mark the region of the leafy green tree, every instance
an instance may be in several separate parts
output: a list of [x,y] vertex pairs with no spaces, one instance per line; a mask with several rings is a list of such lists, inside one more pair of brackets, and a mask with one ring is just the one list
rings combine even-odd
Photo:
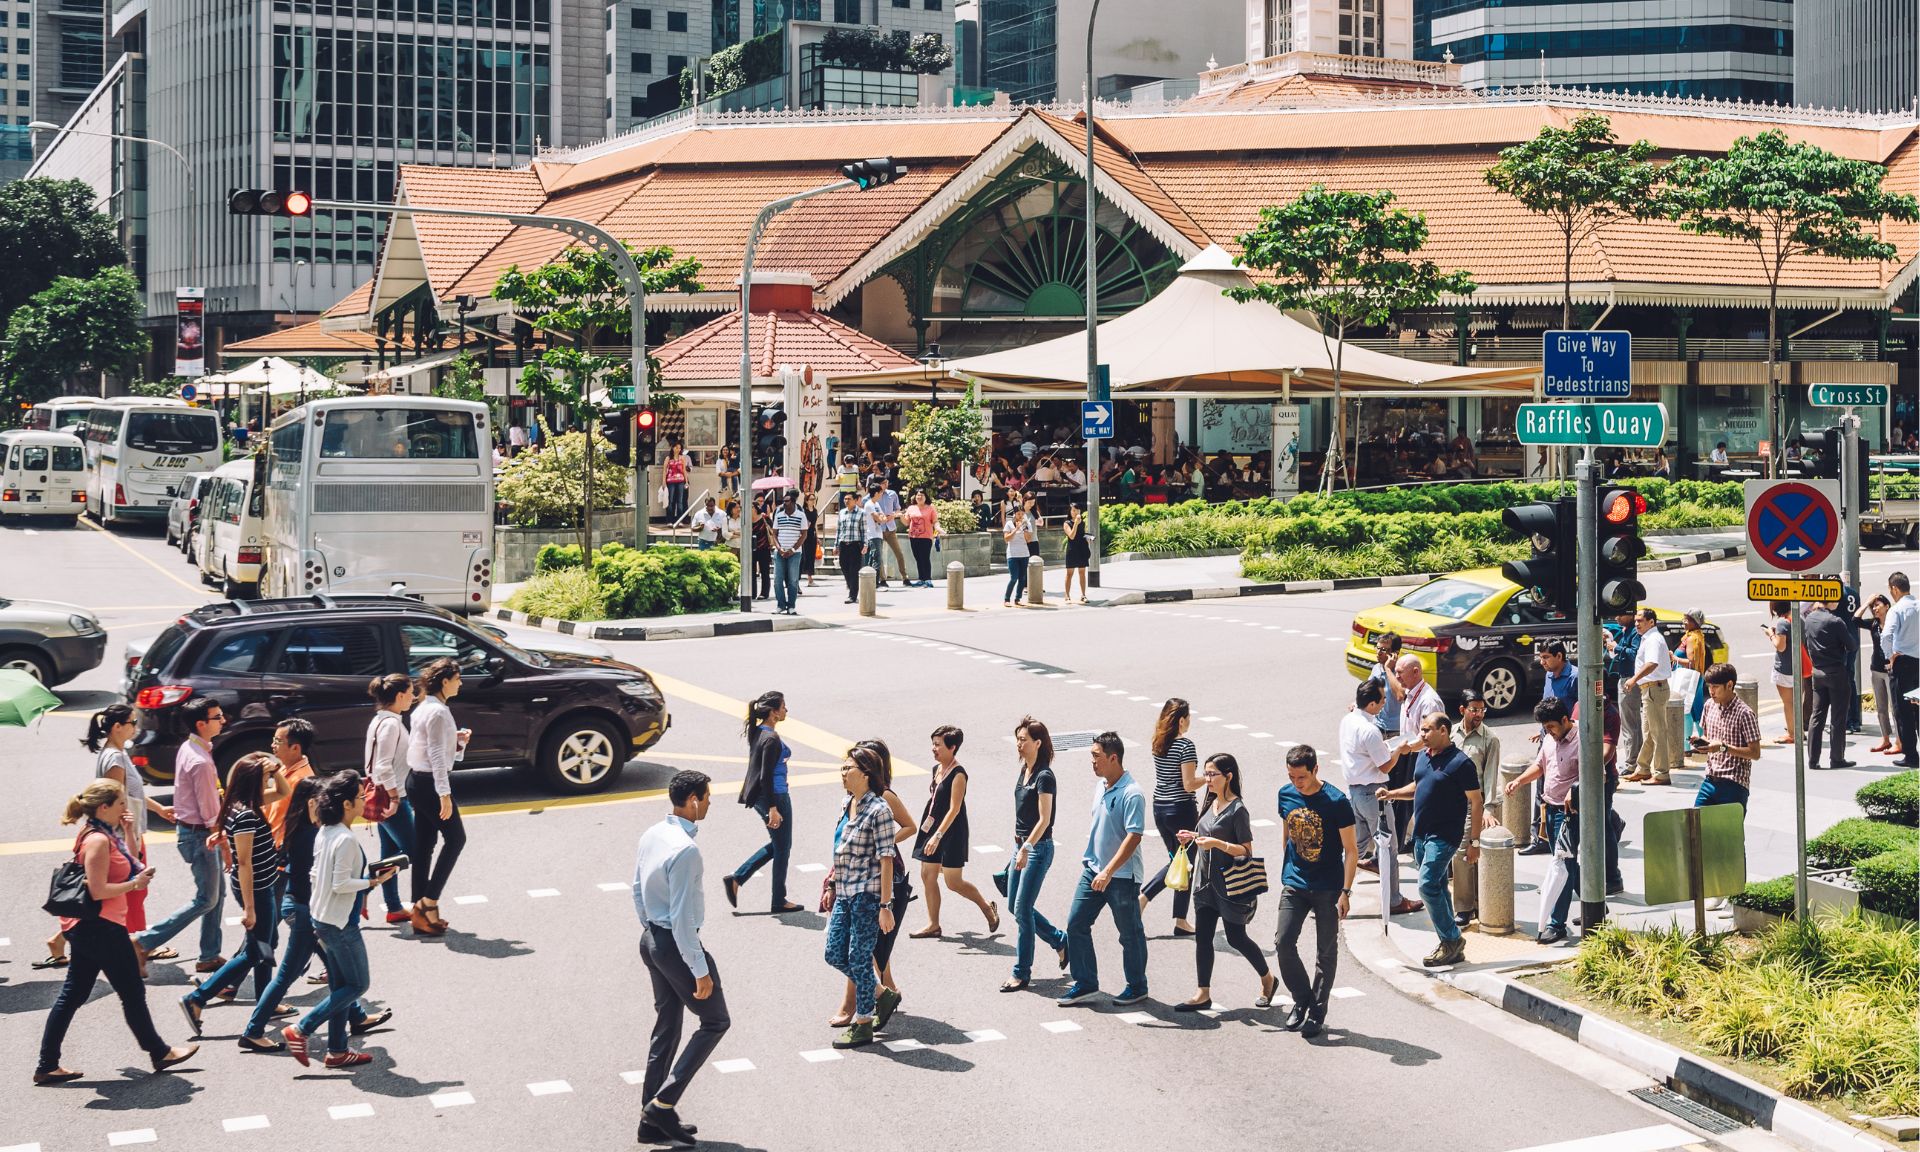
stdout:
[[568,528],[581,526],[584,512],[582,477],[591,474],[592,508],[602,510],[617,508],[627,495],[618,470],[612,467],[607,458],[612,446],[596,433],[592,438],[594,454],[600,467],[590,473],[586,461],[587,433],[575,432],[558,435],[544,434],[545,446],[539,452],[522,452],[504,467],[497,485],[497,495],[513,524],[527,527]]
[[8,403],[34,403],[58,394],[67,380],[87,370],[121,376],[132,376],[149,350],[149,339],[140,324],[146,310],[132,272],[116,266],[87,279],[63,276],[13,311],[7,325],[4,376]]
[[85,181],[33,178],[0,185],[0,267],[7,271],[0,279],[0,324],[34,295],[51,286],[59,277],[87,278],[104,269],[127,264],[127,257],[112,219],[95,210],[95,191]]
[[446,371],[433,387],[433,395],[446,398],[486,403],[484,370],[476,357],[466,352],[460,352],[448,365]]
[[[632,381],[631,349],[602,352],[593,350],[602,337],[631,341],[631,298],[612,261],[604,255],[578,246],[568,248],[549,263],[528,273],[513,265],[499,279],[492,295],[513,304],[521,317],[556,338],[536,362],[525,366],[520,381],[523,392],[546,402],[565,405],[590,430],[611,407],[594,403],[593,392]],[[637,248],[627,250],[638,267],[646,294],[699,291],[699,261],[689,258],[676,260],[670,247]],[[582,453],[583,548],[591,551],[591,501],[584,495],[593,489],[594,454]],[[650,387],[660,379],[658,361],[649,355],[647,366]],[[635,509],[636,518],[647,514],[644,506]]]
[[1242,248],[1239,264],[1271,273],[1273,278],[1226,291],[1236,301],[1261,300],[1283,310],[1305,310],[1316,317],[1333,367],[1335,427],[1323,473],[1323,487],[1333,488],[1346,473],[1346,433],[1342,386],[1344,340],[1349,329],[1385,325],[1397,311],[1433,305],[1444,295],[1468,295],[1477,285],[1467,271],[1442,272],[1434,262],[1413,257],[1425,244],[1429,230],[1423,215],[1392,209],[1394,193],[1333,190],[1316,184],[1291,203],[1261,208],[1258,227],[1237,239]]
[[1551,218],[1563,240],[1563,329],[1572,328],[1571,267],[1575,246],[1588,242],[1605,223],[1621,217],[1644,219],[1659,213],[1658,182],[1661,168],[1650,161],[1656,147],[1643,139],[1621,148],[1607,117],[1592,114],[1580,116],[1567,128],[1548,125],[1533,139],[1500,151],[1498,162],[1483,175],[1490,186],[1517,199],[1530,212]]
[[1920,217],[1920,202],[1913,196],[1885,190],[1886,166],[1845,158],[1810,143],[1791,141],[1782,130],[1772,129],[1753,137],[1739,137],[1722,157],[1681,157],[1668,166],[1667,208],[1685,231],[1745,241],[1755,249],[1768,283],[1767,403],[1772,470],[1777,472],[1781,451],[1777,371],[1778,291],[1784,268],[1795,257],[1814,255],[1851,261],[1890,260],[1898,255],[1896,246],[1867,230],[1885,220],[1912,221]]
[[987,440],[977,395],[970,388],[957,406],[943,406],[928,404],[914,405],[909,412],[903,429],[895,434],[898,441],[898,462],[902,481],[908,492],[925,487],[931,496],[965,463],[978,457]]

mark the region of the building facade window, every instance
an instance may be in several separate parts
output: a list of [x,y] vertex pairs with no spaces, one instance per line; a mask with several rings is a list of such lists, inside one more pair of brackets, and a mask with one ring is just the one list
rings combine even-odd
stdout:
[[638,30],[650,30],[653,26],[653,13],[650,8],[636,7],[630,11],[630,28]]
[[684,33],[688,31],[688,14],[684,11],[676,11],[670,10],[667,14],[667,28],[668,32]]
[[1268,57],[1282,55],[1293,51],[1293,0],[1265,0],[1264,41],[1264,55]]
[[635,52],[630,54],[630,71],[637,74],[652,74],[652,58],[650,53]]
[[1056,0],[982,0],[981,21],[983,32],[981,85],[989,89],[1006,92],[1015,103],[1046,102],[1057,97],[1058,10]]
[[843,24],[863,24],[862,14],[863,0],[833,0],[833,22]]
[[668,55],[666,75],[675,78],[688,67],[688,57],[684,55]]
[[1338,50],[1340,54],[1373,57],[1384,57],[1383,34],[1381,15],[1381,0],[1339,0],[1338,24]]

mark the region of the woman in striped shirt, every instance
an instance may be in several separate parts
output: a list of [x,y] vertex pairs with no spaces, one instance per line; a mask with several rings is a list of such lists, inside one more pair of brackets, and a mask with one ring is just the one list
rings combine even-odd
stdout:
[[[1155,765],[1155,785],[1152,801],[1154,823],[1170,856],[1179,846],[1178,833],[1194,831],[1199,817],[1194,793],[1203,786],[1195,746],[1186,736],[1191,720],[1188,701],[1171,697],[1163,704],[1151,742]],[[1195,935],[1188,919],[1190,892],[1182,889],[1174,894],[1174,936],[1183,937]],[[1167,866],[1163,866],[1141,891],[1140,900],[1143,913],[1148,903],[1166,888]]]

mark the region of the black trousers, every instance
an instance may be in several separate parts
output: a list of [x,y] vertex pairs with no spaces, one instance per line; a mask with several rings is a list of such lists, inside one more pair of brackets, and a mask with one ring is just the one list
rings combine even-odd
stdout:
[[753,549],[752,554],[752,561],[755,595],[758,599],[765,599],[771,596],[773,553],[769,550]]
[[1832,734],[1830,760],[1831,766],[1836,769],[1843,763],[1847,729],[1847,698],[1850,693],[1850,680],[1844,668],[1816,668],[1812,683],[1812,704],[1808,729],[1808,764],[1818,768],[1824,735],[1830,726]]
[[[1142,895],[1150,902],[1166,888],[1165,880],[1172,854],[1179,846],[1177,831],[1193,831],[1197,825],[1198,811],[1196,803],[1190,796],[1171,803],[1155,801],[1152,806],[1155,825],[1169,854],[1169,864],[1161,868],[1142,889]],[[1175,892],[1173,913],[1175,920],[1185,920],[1188,916],[1191,890],[1179,890]]]
[[1203,902],[1196,902],[1195,910],[1197,986],[1210,988],[1215,958],[1214,937],[1217,929],[1223,927],[1229,944],[1244,957],[1263,980],[1269,975],[1269,968],[1263,952],[1250,938],[1245,924],[1224,920],[1220,912]]
[[1905,695],[1920,685],[1920,662],[1908,656],[1893,656],[1889,663],[1889,674],[1894,696],[1894,712],[1901,749],[1901,760],[1896,763],[1912,768],[1920,758],[1920,745],[1916,745],[1916,728],[1920,728],[1920,706],[1906,700]]
[[[1307,1007],[1308,1014],[1317,1020],[1324,1018],[1337,967],[1338,911],[1339,892],[1283,888],[1280,894],[1275,943],[1280,976],[1294,1005]],[[1316,970],[1310,982],[1300,956],[1298,939],[1310,915],[1314,920],[1316,932]]]
[[915,561],[918,581],[930,582],[932,578],[932,551],[934,541],[930,538],[922,538],[910,537],[909,541]]
[[[440,817],[440,798],[435,791],[431,773],[409,772],[406,781],[406,794],[413,813],[413,840],[414,854],[410,862],[412,899],[416,902],[424,898],[438,902],[453,869],[466,843],[464,827],[457,803],[453,804],[451,816],[443,822]],[[434,848],[440,841],[438,858]]]
[[[711,955],[703,951],[713,983],[712,993],[704,1000],[694,997],[696,982],[669,929],[650,924],[645,927],[640,946],[641,956],[651,978],[656,1016],[651,1036],[643,1086],[645,1103],[657,1101],[669,1108],[675,1107],[695,1074],[703,1067],[731,1025],[718,969]],[[683,1049],[680,1044],[685,1013],[691,1010],[700,1024]]]
[[848,598],[857,598],[859,591],[859,571],[862,565],[865,549],[864,544],[859,542],[838,544],[838,560],[840,569],[847,586]]
[[97,917],[79,922],[66,935],[70,957],[63,984],[45,1023],[37,1071],[45,1072],[59,1068],[64,1038],[77,1011],[87,1002],[100,975],[105,974],[122,1007],[124,1018],[138,1045],[150,1056],[160,1056],[171,1048],[157,1033],[148,1010],[146,991],[132,941],[123,925]]

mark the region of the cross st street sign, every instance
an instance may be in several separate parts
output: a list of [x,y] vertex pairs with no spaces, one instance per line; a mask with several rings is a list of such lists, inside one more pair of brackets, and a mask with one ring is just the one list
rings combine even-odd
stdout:
[[1515,426],[1517,439],[1522,445],[1585,446],[1644,448],[1660,447],[1665,441],[1666,417],[1664,406],[1658,403],[1631,402],[1582,404],[1546,403],[1523,404],[1519,408]]
[[1086,401],[1082,403],[1082,438],[1087,440],[1112,438],[1114,430],[1113,419],[1113,407],[1111,402]]
[[1810,405],[1821,407],[1875,407],[1887,405],[1889,399],[1889,389],[1887,385],[1833,384],[1816,383],[1809,386],[1808,400]]
[[1631,371],[1631,336],[1627,331],[1549,331],[1544,334],[1543,355],[1543,391],[1546,396],[1560,398],[1625,397],[1630,395]]

